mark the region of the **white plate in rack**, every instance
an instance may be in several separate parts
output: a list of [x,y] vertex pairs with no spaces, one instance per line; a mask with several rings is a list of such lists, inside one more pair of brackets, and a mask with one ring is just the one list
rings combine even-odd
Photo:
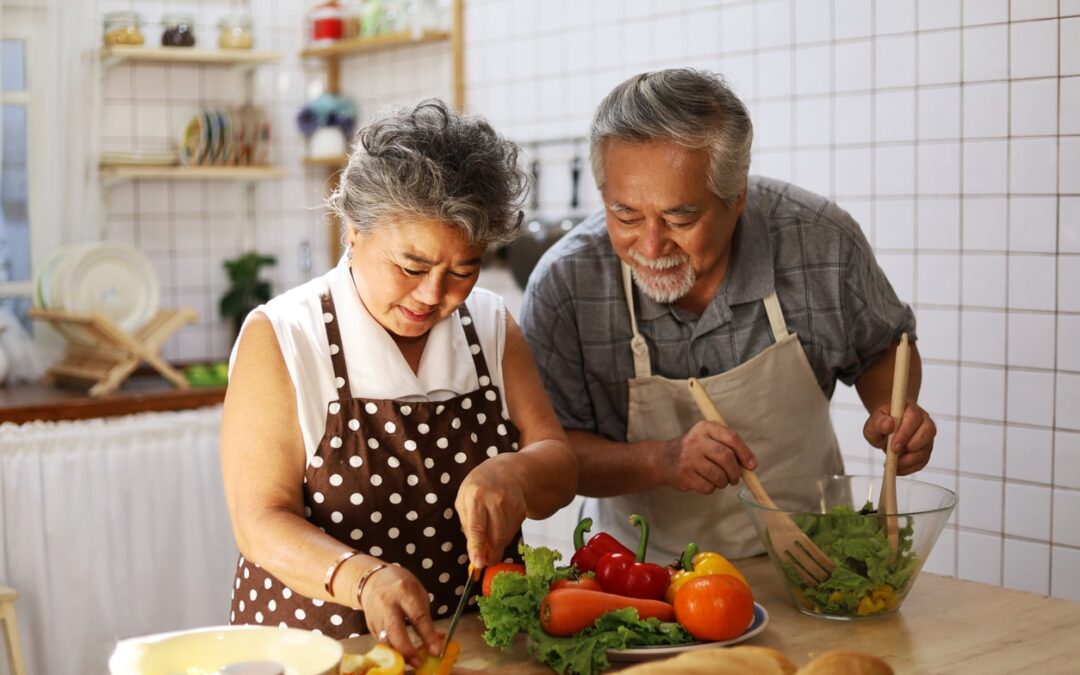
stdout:
[[82,314],[98,313],[109,319],[125,332],[132,333],[151,319],[160,307],[160,283],[156,272],[147,258],[134,247],[118,242],[99,242],[85,247],[66,256],[53,274],[52,297],[55,308]]

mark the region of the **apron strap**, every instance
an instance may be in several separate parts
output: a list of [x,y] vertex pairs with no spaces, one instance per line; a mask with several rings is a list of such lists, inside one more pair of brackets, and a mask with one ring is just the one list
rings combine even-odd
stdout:
[[768,317],[775,342],[778,342],[788,335],[786,324],[776,292],[774,291],[763,300]]
[[652,376],[652,374],[647,342],[638,331],[633,299],[633,286],[631,268],[623,262],[620,262],[626,301],[630,316],[630,324],[633,334],[631,345],[634,363],[635,376],[640,378]]
[[330,294],[329,285],[326,290],[320,297],[323,311],[324,325],[337,388],[339,393],[338,400],[348,400],[352,399],[339,325],[333,300]]
[[492,382],[486,361],[483,354],[480,342],[472,317],[466,305],[462,303],[457,310],[469,346],[477,376],[481,386],[486,386]]

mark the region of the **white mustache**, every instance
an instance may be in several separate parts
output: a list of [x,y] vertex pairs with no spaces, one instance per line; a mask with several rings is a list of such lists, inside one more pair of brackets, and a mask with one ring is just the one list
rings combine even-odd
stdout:
[[653,259],[646,258],[633,249],[629,249],[628,251],[631,258],[640,265],[649,269],[662,270],[673,268],[684,264],[689,261],[689,256],[676,254]]

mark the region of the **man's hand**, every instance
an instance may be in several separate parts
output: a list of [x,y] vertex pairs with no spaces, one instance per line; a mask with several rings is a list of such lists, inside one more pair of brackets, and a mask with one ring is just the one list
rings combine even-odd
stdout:
[[709,494],[717,489],[738,483],[743,468],[756,469],[756,458],[738,434],[717,422],[700,421],[683,435],[668,442],[664,447],[659,458],[665,484],[676,489]]
[[894,433],[892,440],[892,451],[899,453],[897,460],[897,471],[899,475],[907,475],[923,469],[930,459],[937,430],[936,425],[928,413],[914,401],[908,400],[902,416],[899,428],[894,432],[895,422],[890,414],[890,404],[884,404],[875,409],[864,425],[864,436],[869,443],[875,447],[884,449],[889,434]]

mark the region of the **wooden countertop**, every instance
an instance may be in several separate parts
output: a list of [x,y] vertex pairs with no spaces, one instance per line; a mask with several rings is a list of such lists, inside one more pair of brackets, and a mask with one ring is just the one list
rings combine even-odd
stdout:
[[[1080,622],[1080,603],[1026,593],[922,572],[898,613],[888,617],[855,621],[838,621],[807,616],[796,609],[768,559],[762,556],[737,563],[751,584],[756,600],[770,613],[770,623],[763,632],[745,643],[779,649],[801,667],[824,651],[843,648],[874,653],[888,661],[896,673],[938,673],[945,674],[1039,672],[1048,674],[1071,672],[1080,665],[1080,640],[1075,639]],[[551,672],[528,655],[522,638],[504,653],[489,647],[481,639],[482,625],[477,614],[464,616],[455,637],[462,644],[462,655],[454,672],[462,675],[480,672],[526,674]],[[347,653],[362,653],[372,646],[372,636],[343,640]],[[436,624],[444,631],[448,622],[444,620]]]
[[117,392],[100,398],[91,398],[82,392],[41,384],[18,385],[9,387],[0,387],[0,422],[23,423],[36,420],[51,421],[84,419],[124,415],[152,411],[166,411],[192,409],[219,404],[224,400],[225,387],[208,387],[179,390],[163,378],[156,375],[134,376],[125,382]]

